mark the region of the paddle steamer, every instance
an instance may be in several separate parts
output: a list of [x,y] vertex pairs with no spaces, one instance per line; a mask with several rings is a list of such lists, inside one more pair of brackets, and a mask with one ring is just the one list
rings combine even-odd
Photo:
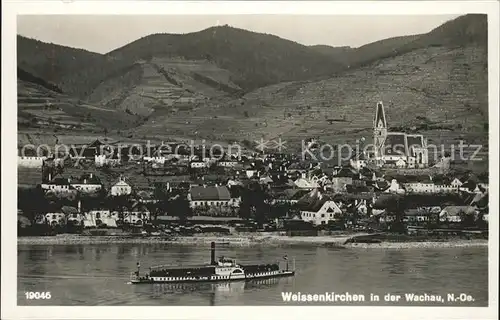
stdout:
[[281,270],[279,263],[267,264],[253,264],[243,265],[239,264],[233,259],[221,257],[216,261],[215,250],[215,242],[211,242],[211,259],[210,263],[202,265],[184,266],[177,267],[164,265],[151,267],[147,273],[140,275],[140,262],[137,263],[137,271],[132,273],[130,281],[132,284],[151,283],[176,283],[199,282],[214,282],[237,281],[247,281],[255,279],[263,279],[283,277],[294,276],[295,273],[294,266],[290,270],[287,256],[283,257],[286,263],[286,267]]

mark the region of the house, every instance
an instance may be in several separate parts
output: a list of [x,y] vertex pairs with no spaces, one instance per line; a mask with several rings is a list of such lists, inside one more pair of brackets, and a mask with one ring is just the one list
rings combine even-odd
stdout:
[[71,179],[70,183],[72,187],[79,191],[83,193],[93,193],[99,191],[103,188],[103,184],[102,183],[98,177],[92,173],[82,175],[79,179]]
[[380,220],[377,221],[384,223],[391,223],[395,221],[396,219],[396,215],[393,213],[386,210],[378,210],[374,209],[371,216],[376,217]]
[[41,188],[45,191],[60,192],[65,192],[67,193],[74,192],[75,188],[71,185],[71,178],[58,177],[53,179],[50,182],[41,184]]
[[415,181],[404,183],[403,185],[407,193],[416,193],[420,194],[431,193],[435,193],[440,192],[436,188],[435,184],[431,177],[427,176],[423,176],[421,177],[417,177],[416,176]]
[[207,168],[208,167],[208,163],[204,161],[191,161],[189,165],[191,169],[192,168],[197,169],[203,168]]
[[163,164],[167,161],[167,157],[163,156],[158,156],[152,155],[154,156],[145,156],[143,157],[143,161],[151,163],[162,164]]
[[110,192],[112,196],[115,196],[128,195],[132,193],[132,188],[129,184],[125,182],[124,176],[120,176],[119,181],[112,186]]
[[268,184],[273,183],[273,179],[270,177],[266,175],[267,176],[264,176],[260,177],[259,182],[259,183],[264,184]]
[[405,193],[405,189],[403,189],[396,179],[392,179],[389,187],[385,189],[384,193],[385,192],[388,193],[392,193],[401,194]]
[[236,179],[228,179],[227,183],[226,184],[227,187],[230,188],[234,186],[243,186],[243,183],[240,181]]
[[449,170],[451,166],[451,157],[442,157],[437,161],[433,167],[445,172]]
[[452,187],[457,189],[461,187],[464,184],[457,178],[456,178],[452,180],[450,184]]
[[111,166],[117,166],[121,164],[121,158],[119,157],[110,157],[106,155],[102,154],[103,155],[95,155],[94,160],[96,167],[102,167],[106,165]]
[[84,219],[83,221],[84,227],[100,227],[98,226],[107,227],[116,227],[116,220],[112,216],[110,210],[104,209],[99,209],[95,210],[91,210],[84,214]]
[[32,145],[32,148],[28,148],[29,144],[18,149],[18,167],[29,168],[40,168],[43,166],[44,162],[48,157],[50,153],[46,148],[41,146],[36,149]]
[[302,220],[306,222],[310,222],[314,225],[326,225],[329,221],[334,220],[337,216],[342,214],[342,211],[336,203],[329,197],[323,196],[319,194],[316,200],[312,202],[305,208],[300,212]]
[[333,176],[330,180],[331,180],[331,189],[335,192],[346,192],[346,187],[347,185],[351,185],[353,182],[353,178],[354,178],[359,175],[350,168],[343,167],[337,169],[333,171],[334,175]]
[[131,224],[141,225],[149,221],[150,219],[150,212],[146,205],[140,202],[135,202],[137,203],[134,203],[130,211],[124,212],[124,222]]
[[17,162],[19,167],[32,168],[40,168],[42,167],[44,162],[47,158],[48,157],[42,156],[18,156],[18,162]]
[[67,215],[67,222],[68,224],[72,224],[76,226],[82,225],[84,220],[85,220],[85,215],[82,214],[77,212],[74,212]]
[[249,169],[245,170],[245,173],[247,178],[251,178],[257,175],[257,170],[253,169]]
[[66,219],[66,215],[64,213],[58,212],[53,212],[49,213],[46,213],[44,217],[45,218],[45,222],[52,227],[65,225],[67,221]]
[[404,212],[403,221],[403,222],[408,223],[408,222],[413,223],[425,222],[429,221],[429,218],[430,212],[421,208],[416,208],[418,209],[409,209]]
[[[141,152],[133,155],[134,159],[138,160],[141,156],[144,162],[158,164],[162,165],[169,160],[169,155],[171,154],[171,150],[169,146],[163,144],[160,146],[145,145],[145,152]],[[143,151],[142,147],[139,151]]]
[[305,189],[300,189],[294,188],[296,189],[286,189],[273,200],[273,203],[281,203],[296,204],[300,199],[301,198],[308,193],[309,193],[309,191]]
[[396,161],[395,166],[398,168],[405,168],[407,165],[406,161],[404,159],[400,158]]
[[294,183],[298,189],[308,189],[310,190],[315,189],[320,187],[320,185],[316,182],[318,181],[312,181],[314,180],[305,177],[305,175],[304,174],[301,178],[297,179]]
[[364,153],[360,153],[355,155],[350,159],[350,166],[354,169],[358,171],[366,167],[367,163]]
[[188,199],[190,203],[190,207],[193,208],[215,206],[219,207],[224,206],[228,206],[231,199],[229,189],[225,186],[193,186],[190,190],[188,195]]
[[463,217],[466,215],[471,215],[475,214],[475,208],[471,206],[448,206],[444,208],[443,209],[439,215],[439,220],[443,222],[457,222],[455,223],[461,222]]
[[410,183],[405,183],[404,186],[405,188],[408,193],[435,193],[439,192],[436,188],[435,184],[432,182],[414,182]]
[[110,146],[102,142],[98,138],[89,145],[82,145],[76,146],[71,148],[69,152],[71,157],[75,159],[81,158],[90,159],[95,159],[95,155],[100,155],[108,153],[108,154],[112,151]]
[[238,162],[233,160],[222,160],[217,163],[217,166],[228,168],[232,168],[238,165]]

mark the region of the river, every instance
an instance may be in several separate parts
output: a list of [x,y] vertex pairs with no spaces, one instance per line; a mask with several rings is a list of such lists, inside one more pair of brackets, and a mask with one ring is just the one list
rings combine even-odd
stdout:
[[[367,298],[364,302],[334,302],[330,301],[308,302],[307,305],[418,305],[441,306],[488,306],[488,252],[486,247],[388,249],[376,248],[363,249],[355,248],[346,249],[304,246],[261,246],[237,247],[219,246],[217,255],[232,257],[241,262],[279,262],[284,266],[283,256],[288,255],[290,267],[295,259],[296,277],[268,280],[214,284],[147,284],[135,285],[127,284],[131,272],[135,270],[137,261],[141,262],[142,272],[152,265],[163,264],[196,264],[209,261],[209,247],[159,244],[103,244],[93,245],[18,245],[18,305],[158,305],[162,306],[183,305],[203,306],[216,305],[272,305],[299,304],[299,302],[285,302],[281,292],[292,292],[304,294],[321,294],[327,292],[361,294]],[[441,303],[431,302],[407,302],[404,296],[408,293],[441,295],[445,301]],[[50,292],[51,299],[26,300],[25,292]],[[448,293],[469,295],[472,302],[447,301]],[[389,293],[403,296],[398,302],[385,301],[384,296]],[[378,295],[380,299],[376,302],[371,301],[370,294]]]

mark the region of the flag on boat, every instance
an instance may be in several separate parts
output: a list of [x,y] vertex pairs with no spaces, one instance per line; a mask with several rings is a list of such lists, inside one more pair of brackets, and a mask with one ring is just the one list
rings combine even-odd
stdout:
[[288,260],[288,256],[286,254],[283,258],[284,260]]

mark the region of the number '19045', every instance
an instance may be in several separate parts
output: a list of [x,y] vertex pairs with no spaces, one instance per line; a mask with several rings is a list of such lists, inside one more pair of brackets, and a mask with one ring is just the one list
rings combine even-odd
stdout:
[[45,300],[51,299],[51,293],[49,292],[41,292],[35,291],[37,292],[27,291],[29,292],[25,292],[25,295],[26,299],[30,300],[34,300],[47,299]]

